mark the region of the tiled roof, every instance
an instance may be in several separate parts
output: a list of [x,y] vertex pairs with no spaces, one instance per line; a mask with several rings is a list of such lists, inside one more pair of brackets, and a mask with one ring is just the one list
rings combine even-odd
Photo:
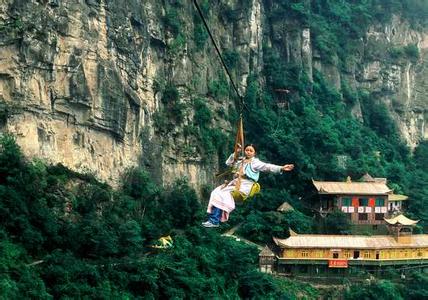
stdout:
[[275,243],[282,248],[310,248],[339,249],[374,249],[397,248],[412,248],[428,247],[428,235],[424,234],[412,235],[411,242],[408,244],[401,244],[396,241],[394,237],[390,236],[367,236],[345,235],[319,235],[303,234],[301,235],[291,236],[286,239],[282,239],[274,238]]
[[347,195],[345,194],[354,195],[386,195],[392,192],[385,183],[381,182],[338,182],[316,181],[312,180],[313,183],[317,190],[319,194],[338,194]]
[[260,251],[259,256],[275,256],[275,255],[272,251],[268,246],[265,246],[261,252]]
[[384,220],[388,223],[392,225],[398,224],[405,225],[414,225],[419,222],[419,220],[415,221],[408,218],[401,214],[393,218],[389,219],[384,218]]
[[277,208],[277,211],[283,212],[292,211],[295,209],[287,202],[284,202],[282,205]]
[[408,196],[404,195],[396,194],[392,194],[388,195],[388,201],[403,201],[408,200]]

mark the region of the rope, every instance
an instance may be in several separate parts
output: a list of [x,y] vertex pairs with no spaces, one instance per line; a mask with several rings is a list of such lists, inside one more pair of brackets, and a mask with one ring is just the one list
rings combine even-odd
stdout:
[[245,105],[243,97],[240,94],[234,81],[233,80],[229,70],[221,54],[220,50],[217,45],[205,19],[199,6],[196,0],[193,1],[193,2],[198,12],[207,31],[213,44],[222,64],[235,91],[240,101],[240,112],[242,115],[243,108],[247,105]]

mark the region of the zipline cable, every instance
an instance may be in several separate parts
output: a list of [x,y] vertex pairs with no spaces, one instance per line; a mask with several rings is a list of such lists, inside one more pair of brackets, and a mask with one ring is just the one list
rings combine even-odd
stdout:
[[206,21],[198,4],[196,0],[193,1],[193,2],[198,12],[207,31],[214,46],[223,66],[235,91],[240,101],[240,114],[242,117],[242,112],[245,105],[243,97],[240,94],[234,81],[233,80],[228,68],[215,41]]

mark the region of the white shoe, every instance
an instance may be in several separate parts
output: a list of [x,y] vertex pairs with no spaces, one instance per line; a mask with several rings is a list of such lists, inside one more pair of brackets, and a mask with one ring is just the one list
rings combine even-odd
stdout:
[[203,226],[207,228],[212,228],[219,227],[219,224],[214,224],[208,221],[204,223]]

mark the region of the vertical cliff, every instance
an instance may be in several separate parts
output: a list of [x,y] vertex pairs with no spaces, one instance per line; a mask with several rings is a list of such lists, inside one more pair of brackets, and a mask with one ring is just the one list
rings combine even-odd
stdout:
[[[122,173],[132,166],[145,165],[160,182],[169,183],[178,177],[187,176],[196,187],[212,182],[219,152],[224,151],[236,113],[235,100],[231,95],[228,81],[201,21],[191,1],[85,0],[74,1],[48,0],[5,0],[0,5],[0,129],[15,135],[25,154],[31,157],[40,157],[52,163],[62,163],[75,171],[95,173],[102,180],[117,183]],[[427,28],[414,29],[406,19],[396,16],[385,22],[373,22],[363,37],[350,41],[354,45],[345,63],[335,51],[328,58],[313,41],[314,32],[309,24],[300,20],[296,14],[311,7],[309,1],[278,12],[278,4],[274,1],[250,0],[230,0],[226,1],[199,1],[201,7],[241,93],[245,93],[248,77],[255,74],[264,82],[262,74],[266,49],[275,49],[285,63],[302,68],[311,81],[316,70],[341,92],[345,85],[353,90],[365,89],[373,98],[386,104],[410,146],[415,146],[419,140],[428,138],[427,125]],[[352,108],[354,115],[362,119],[361,103],[357,99]]]

